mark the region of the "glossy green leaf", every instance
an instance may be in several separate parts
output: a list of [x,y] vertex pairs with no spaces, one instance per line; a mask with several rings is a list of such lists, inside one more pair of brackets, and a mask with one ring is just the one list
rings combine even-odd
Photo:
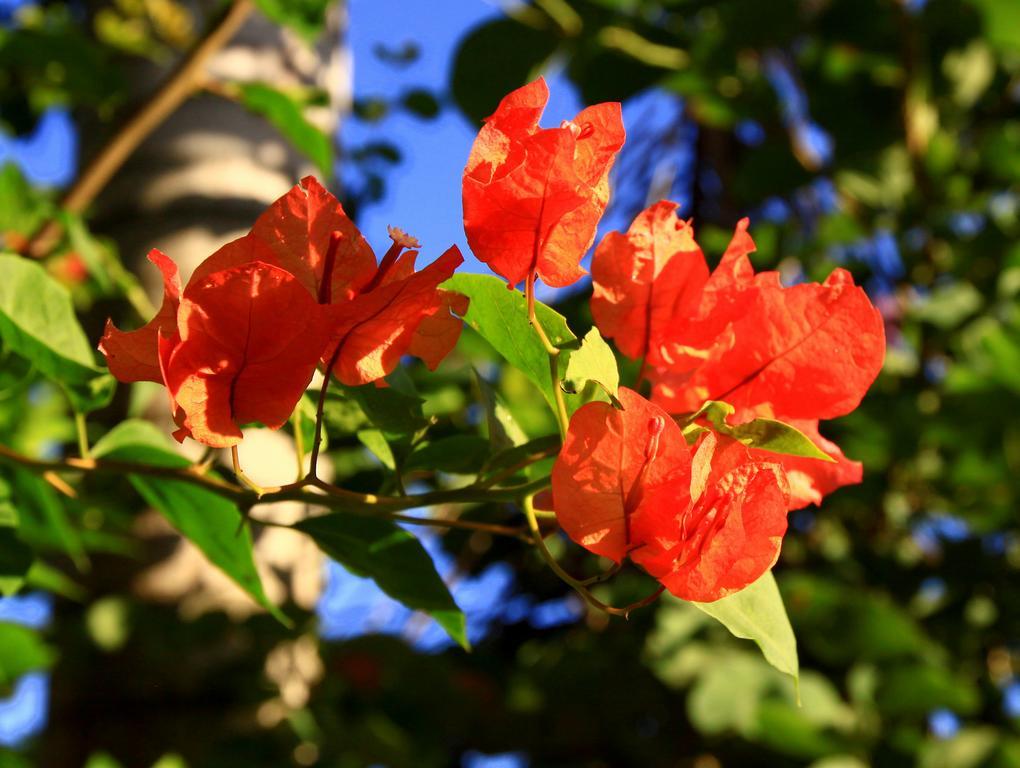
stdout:
[[8,622],[0,622],[0,686],[7,687],[24,674],[49,668],[55,660],[55,653],[43,641],[37,632],[25,626]]
[[460,474],[474,474],[480,471],[488,456],[490,448],[489,440],[476,435],[454,435],[425,443],[417,447],[410,455],[405,465],[408,470],[421,469]]
[[[231,501],[199,486],[181,481],[137,474],[129,476],[132,484],[145,501],[164,515],[171,525],[203,552],[210,561],[232,579],[261,606],[287,626],[290,620],[266,597],[254,562],[251,535],[247,527],[237,530],[242,513]],[[191,463],[175,451],[161,432],[149,422],[130,420],[120,424],[96,443],[93,449],[93,456],[138,462],[163,467],[187,467]]]
[[497,451],[504,450],[527,441],[527,436],[514,417],[506,403],[495,387],[476,371],[475,376],[479,391],[481,404],[485,410],[487,431],[492,450]]
[[[495,277],[483,275],[460,274],[445,282],[441,287],[467,295],[470,299],[469,309],[464,318],[465,322],[476,331],[500,354],[539,388],[551,408],[556,408],[548,354],[528,321],[526,301],[523,293],[507,288],[506,283]],[[536,315],[551,343],[559,348],[577,339],[567,325],[563,316],[540,302],[536,302]]]
[[571,393],[580,393],[589,382],[598,385],[612,398],[616,397],[620,379],[616,358],[612,350],[602,337],[598,329],[593,327],[583,338],[579,349],[571,353],[563,379],[564,390]]
[[264,117],[299,151],[308,157],[317,167],[326,179],[332,178],[334,174],[334,154],[332,138],[305,117],[301,104],[289,95],[264,83],[244,83],[238,85],[241,103],[249,110]]
[[[428,423],[423,413],[421,399],[405,392],[394,386],[380,387],[371,384],[357,387],[336,386],[337,395],[357,406],[369,424],[390,436],[410,435],[424,428]],[[353,411],[348,407],[343,409],[350,425],[358,422]],[[333,399],[331,395],[328,408],[332,406]]]
[[357,436],[360,442],[387,468],[392,471],[396,469],[396,460],[393,451],[388,442],[385,436],[380,430],[374,429],[367,429],[357,431]]
[[747,446],[780,454],[813,458],[828,462],[836,461],[814,444],[809,438],[793,426],[772,419],[760,418],[738,425],[730,425],[726,419],[735,412],[733,406],[721,401],[709,401],[689,419],[688,430],[692,426],[695,419],[706,419],[716,432],[733,438]]
[[105,370],[97,366],[93,345],[89,342],[76,317],[70,296],[66,289],[49,276],[40,264],[15,255],[0,253],[0,337],[6,347],[32,362],[42,374],[63,386],[76,410],[87,412],[106,405],[112,397],[115,381]]
[[295,527],[310,536],[325,553],[357,576],[371,578],[384,593],[412,609],[422,611],[433,617],[453,639],[463,647],[468,648],[465,617],[454,601],[446,585],[436,571],[431,558],[415,536],[390,521],[371,517],[337,512],[300,521]]
[[797,679],[799,675],[799,667],[796,640],[774,577],[770,570],[751,585],[736,593],[711,603],[693,603],[696,607],[719,621],[736,637],[752,640],[758,645],[767,661],[777,669]]

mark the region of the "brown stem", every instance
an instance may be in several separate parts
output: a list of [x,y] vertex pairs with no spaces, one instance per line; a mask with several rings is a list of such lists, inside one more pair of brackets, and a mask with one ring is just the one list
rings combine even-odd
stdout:
[[[210,57],[226,44],[239,29],[253,8],[251,0],[234,0],[226,12],[189,54],[184,59],[166,82],[118,131],[113,137],[89,163],[61,201],[62,209],[75,213],[83,212],[141,143],[186,100],[204,85],[204,68]],[[44,257],[53,249],[61,234],[61,226],[57,220],[53,219],[43,225],[29,240],[23,250],[23,254],[36,258]]]
[[158,466],[125,460],[68,458],[61,460],[44,460],[25,456],[0,444],[0,461],[20,466],[42,476],[71,472],[90,474],[123,475],[130,474],[168,479],[197,486],[228,499],[243,509],[280,501],[294,501],[340,511],[385,515],[413,508],[446,504],[467,504],[517,501],[529,494],[534,494],[548,485],[549,477],[507,488],[491,489],[472,486],[401,497],[356,493],[311,477],[289,485],[254,490],[222,479],[214,475],[202,473],[191,466],[179,467]]
[[332,371],[338,360],[343,344],[343,338],[338,343],[326,366],[322,386],[320,390],[316,411],[315,431],[310,456],[310,464],[307,479],[313,482],[318,481],[317,466],[319,457],[324,417],[324,411],[329,385],[332,375]]

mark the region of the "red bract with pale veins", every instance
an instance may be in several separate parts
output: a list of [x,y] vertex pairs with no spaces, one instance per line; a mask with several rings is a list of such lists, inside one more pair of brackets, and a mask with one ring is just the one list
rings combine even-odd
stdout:
[[241,425],[256,421],[276,430],[284,424],[310,381],[328,336],[327,308],[319,305],[305,287],[289,272],[261,262],[255,262],[224,270],[190,283],[184,293],[178,315],[179,341],[169,355],[165,368],[165,382],[173,400],[185,417],[182,426],[198,441],[217,448],[235,445],[242,439]]
[[241,425],[254,421],[276,429],[286,421],[309,382],[317,364],[334,359],[334,370],[345,384],[357,385],[379,380],[394,369],[403,354],[417,354],[433,370],[456,343],[462,325],[456,314],[467,312],[467,297],[438,288],[463,260],[455,247],[421,271],[415,272],[416,251],[403,252],[418,242],[391,228],[392,245],[378,265],[370,247],[330,193],[309,176],[271,206],[248,234],[226,244],[198,266],[182,294],[175,264],[156,250],[149,256],[164,274],[165,298],[159,314],[142,329],[124,334],[109,324],[100,346],[115,376],[124,381],[150,380],[167,384],[179,440],[187,436],[214,447],[232,446],[241,440]]
[[[392,244],[378,264],[371,248],[345,213],[339,201],[310,176],[269,207],[256,222],[250,235],[274,253],[273,261],[296,275],[305,275],[303,281],[322,303],[335,305],[337,322],[322,360],[326,364],[340,345],[340,353],[333,370],[344,384],[358,385],[376,381],[391,373],[405,353],[419,356],[433,370],[457,343],[463,323],[451,311],[461,315],[467,310],[467,297],[439,289],[439,285],[451,276],[463,260],[455,246],[422,271],[415,272],[416,251],[404,252],[408,248],[418,248],[418,241],[391,227]],[[333,275],[327,286],[322,283],[324,273]]]
[[737,442],[717,452],[715,435],[706,437],[693,458],[681,430],[664,411],[627,388],[618,391],[622,410],[605,403],[588,403],[575,413],[552,473],[553,501],[559,524],[572,539],[589,550],[619,562],[628,555],[677,596],[707,603],[750,585],[775,563],[785,530],[788,490],[783,470],[773,462],[757,461]]
[[578,264],[593,241],[596,228],[609,200],[608,174],[625,137],[619,103],[605,103],[586,108],[558,128],[540,129],[538,123],[550,96],[545,81],[541,78],[505,96],[494,114],[487,119],[473,145],[463,177],[462,190],[465,229],[470,247],[476,256],[513,287],[535,273],[548,285],[559,287],[572,284],[585,273]]
[[742,219],[718,267],[710,275],[688,225],[676,221],[673,203],[659,202],[638,216],[627,235],[612,233],[598,246],[593,264],[593,316],[604,335],[613,336],[623,354],[643,360],[642,372],[653,382],[653,401],[673,414],[695,412],[706,400],[722,400],[736,406],[738,423],[760,416],[794,423],[837,462],[833,463],[769,454],[790,472],[792,508],[819,502],[825,493],[860,479],[860,468],[818,433],[818,420],[844,415],[855,408],[878,373],[884,358],[884,330],[881,315],[845,270],[836,269],[825,282],[783,287],[776,272],[755,273],[748,257],[755,247]]
[[654,371],[655,400],[674,413],[694,411],[706,400],[724,400],[739,409],[768,405],[775,419],[826,419],[844,415],[855,409],[882,366],[885,349],[883,322],[878,311],[845,270],[836,268],[823,284],[806,283],[784,288],[776,271],[755,274],[747,255],[755,249],[742,219],[723,260],[704,285],[699,306],[693,315],[676,318],[660,351],[666,363]]
[[647,365],[661,365],[660,350],[666,341],[665,332],[675,317],[689,315],[696,310],[701,291],[708,276],[707,264],[689,225],[676,217],[677,204],[661,200],[637,216],[626,234],[611,232],[597,246],[592,262],[593,295],[591,301],[592,315],[603,336],[613,338],[620,352],[633,359],[644,359]]

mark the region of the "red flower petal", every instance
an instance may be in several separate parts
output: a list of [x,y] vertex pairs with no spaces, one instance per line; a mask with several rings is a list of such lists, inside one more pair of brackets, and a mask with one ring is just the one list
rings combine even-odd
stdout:
[[316,297],[324,271],[331,235],[339,231],[342,236],[332,269],[332,297],[334,301],[352,297],[370,281],[376,270],[376,258],[370,246],[344,211],[340,202],[313,177],[308,176],[275,202],[258,218],[252,230],[253,235],[267,243],[277,256],[278,264],[294,274]]
[[164,294],[162,304],[157,314],[143,327],[131,332],[119,331],[109,319],[98,348],[106,358],[111,373],[122,382],[150,381],[162,383],[158,353],[158,339],[160,332],[172,333],[176,327],[176,317],[181,291],[181,285],[177,265],[167,256],[154,248],[148,255],[148,259],[160,269],[163,278]]
[[659,408],[630,389],[620,388],[618,395],[623,411],[601,402],[586,404],[573,415],[562,449],[552,471],[552,489],[558,522],[570,538],[591,551],[619,562],[629,550],[644,542],[636,539],[630,524],[649,488],[662,485],[680,493],[671,506],[674,514],[685,508],[688,500],[684,495],[690,483],[691,457],[680,427]]
[[558,128],[539,130],[538,121],[548,100],[548,89],[542,77],[506,96],[493,115],[488,118],[475,141],[464,172],[462,187],[465,229],[471,247],[477,257],[514,286],[534,271],[550,286],[566,286],[585,274],[578,264],[594,239],[595,229],[609,198],[608,173],[625,138],[619,104],[599,104],[582,111],[573,121]]
[[706,399],[725,400],[739,409],[769,404],[777,419],[815,419],[842,416],[856,407],[881,368],[885,350],[883,321],[878,311],[845,270],[836,269],[823,284],[807,283],[784,289],[774,271],[755,275],[746,254],[753,248],[743,220],[725,257],[707,283],[695,318],[679,318],[669,333],[672,339],[662,353],[668,364],[656,372],[655,400],[672,412],[695,411]]
[[[743,589],[755,581],[776,563],[787,524],[788,488],[783,470],[778,464],[755,461],[744,447],[735,441],[709,435],[698,449],[695,460],[697,488],[693,489],[696,500],[686,511],[678,514],[675,489],[664,487],[652,489],[646,498],[643,517],[638,519],[637,531],[648,543],[632,553],[632,558],[676,596],[689,601],[710,602]],[[650,527],[656,531],[653,537],[644,532]]]
[[175,404],[186,416],[183,425],[196,440],[217,448],[238,444],[241,438],[240,425],[257,421],[277,429],[286,421],[309,382],[328,337],[324,308],[317,304],[310,292],[291,273],[269,264],[255,262],[213,273],[188,285],[181,302],[178,320],[180,339],[165,364],[165,381]]
[[468,297],[458,293],[439,289],[436,293],[438,307],[434,314],[423,317],[411,340],[407,352],[421,359],[430,370],[435,370],[455,346],[460,335],[463,325],[462,317],[467,313],[469,302]]
[[693,459],[680,428],[663,411],[631,390],[620,388],[621,411],[606,403],[589,403],[575,413],[552,473],[553,500],[559,525],[575,541],[591,551],[619,562],[627,554],[679,598],[703,602],[712,601],[750,585],[775,563],[785,530],[789,489],[781,465],[756,460],[741,443],[709,433],[702,441]]
[[676,217],[677,204],[661,200],[637,216],[626,234],[610,232],[596,248],[592,262],[593,295],[591,301],[591,309],[595,322],[604,337],[612,337],[621,352],[632,359],[644,358],[648,365],[661,365],[663,361],[659,352],[666,340],[665,331],[680,317],[688,317],[697,312],[698,303],[709,273],[703,254],[694,239],[692,227]]
[[438,286],[451,277],[463,260],[458,248],[452,247],[425,269],[414,273],[415,251],[406,252],[392,266],[385,279],[370,291],[329,309],[335,322],[332,340],[322,358],[327,363],[340,347],[332,372],[343,384],[358,385],[378,380],[392,372],[402,356],[417,349],[430,366],[434,367],[456,342],[461,325],[442,318],[426,325],[422,336],[417,335],[423,323],[444,311],[449,316],[448,292],[438,290]]

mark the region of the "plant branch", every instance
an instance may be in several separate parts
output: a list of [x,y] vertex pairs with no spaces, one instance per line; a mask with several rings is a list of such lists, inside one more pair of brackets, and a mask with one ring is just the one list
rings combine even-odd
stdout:
[[72,472],[90,474],[120,475],[129,474],[167,479],[194,485],[228,499],[243,509],[262,504],[284,501],[295,501],[339,511],[385,515],[419,507],[447,504],[466,504],[512,502],[541,490],[548,485],[550,479],[544,478],[508,488],[487,488],[476,486],[434,491],[408,496],[382,496],[354,492],[311,478],[285,486],[254,490],[225,480],[189,465],[183,467],[161,466],[123,460],[68,458],[60,460],[37,459],[23,455],[0,444],[0,462],[17,465],[43,476]]
[[537,317],[535,303],[535,287],[536,273],[533,269],[527,277],[525,290],[529,323],[535,331],[549,357],[551,382],[556,404],[556,415],[561,437],[565,437],[569,420],[564,396],[560,386],[559,367],[559,360],[560,350],[553,345],[550,341]]
[[[234,0],[224,14],[180,64],[172,75],[124,125],[89,163],[61,201],[61,209],[80,214],[86,209],[140,144],[184,102],[203,86],[205,81],[204,69],[209,59],[233,37],[254,8],[251,0]],[[50,219],[30,238],[23,250],[24,255],[40,258],[48,254],[59,239],[62,229],[58,220]]]
[[588,588],[588,582],[576,579],[564,570],[546,546],[535,512],[533,504],[533,496],[526,496],[522,504],[534,544],[547,564],[559,578],[574,589],[589,605],[605,613],[629,618],[631,612],[654,602],[665,589],[661,586],[646,598],[621,608],[615,607],[602,602],[592,594]]

